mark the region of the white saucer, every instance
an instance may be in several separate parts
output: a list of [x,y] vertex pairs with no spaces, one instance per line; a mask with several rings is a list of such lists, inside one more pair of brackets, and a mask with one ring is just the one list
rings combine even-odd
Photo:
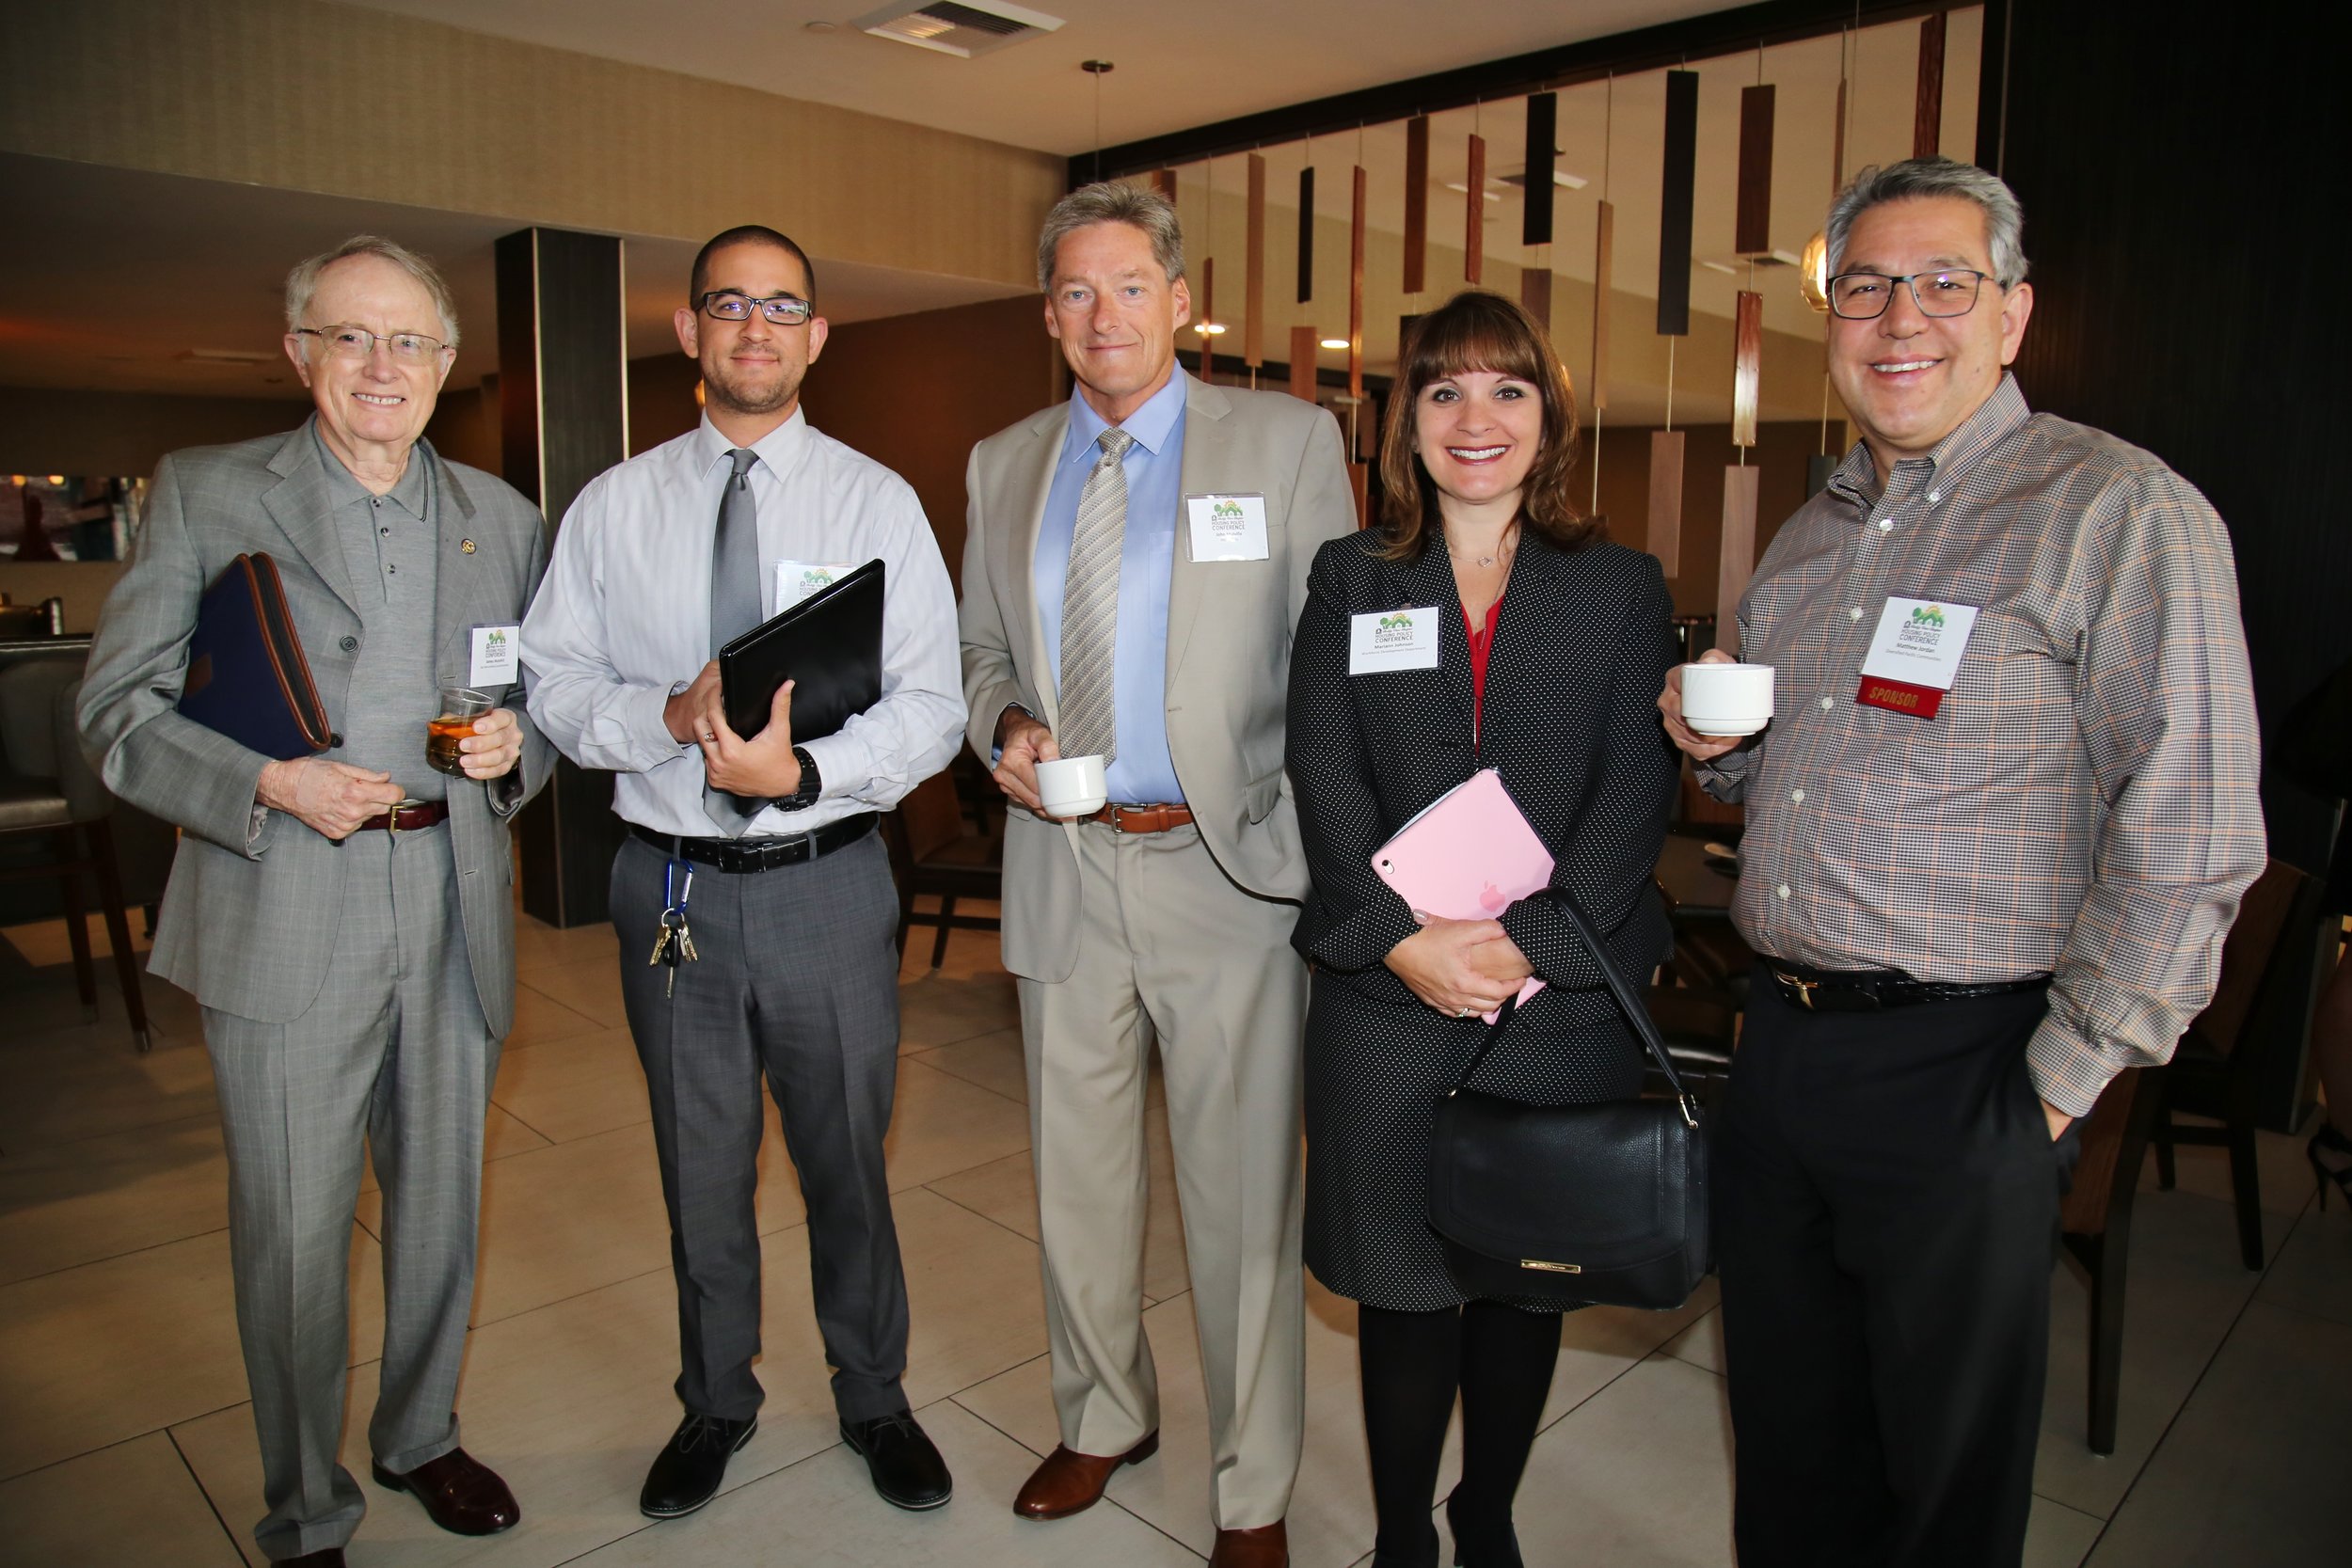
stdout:
[[1769,725],[1772,719],[1768,716],[1749,721],[1726,720],[1697,720],[1685,715],[1685,722],[1694,733],[1719,738],[1742,737],[1758,733]]

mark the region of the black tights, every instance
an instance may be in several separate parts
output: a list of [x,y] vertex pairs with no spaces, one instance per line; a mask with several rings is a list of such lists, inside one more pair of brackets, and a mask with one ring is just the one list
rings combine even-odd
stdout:
[[1560,1314],[1526,1311],[1488,1300],[1431,1311],[1397,1311],[1359,1304],[1359,1352],[1364,1408],[1378,1527],[1375,1547],[1384,1559],[1405,1563],[1432,1561],[1437,1538],[1430,1515],[1442,1444],[1458,1390],[1463,1410],[1464,1463],[1452,1511],[1457,1536],[1470,1564],[1488,1555],[1502,1558],[1511,1535],[1512,1504],[1549,1391],[1560,1342]]

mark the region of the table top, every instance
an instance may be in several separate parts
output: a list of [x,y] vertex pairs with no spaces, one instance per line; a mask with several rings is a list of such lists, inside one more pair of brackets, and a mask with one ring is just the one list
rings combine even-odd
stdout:
[[1733,865],[1711,859],[1705,851],[1706,837],[1675,832],[1668,833],[1653,877],[1666,899],[1670,918],[1728,920],[1738,873]]

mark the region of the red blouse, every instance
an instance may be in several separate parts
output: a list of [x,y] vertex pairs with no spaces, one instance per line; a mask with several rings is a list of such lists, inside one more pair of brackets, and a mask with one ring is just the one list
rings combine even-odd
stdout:
[[1502,596],[1500,593],[1487,613],[1484,627],[1474,625],[1466,607],[1463,612],[1473,682],[1473,739],[1474,745],[1480,730],[1485,682]]

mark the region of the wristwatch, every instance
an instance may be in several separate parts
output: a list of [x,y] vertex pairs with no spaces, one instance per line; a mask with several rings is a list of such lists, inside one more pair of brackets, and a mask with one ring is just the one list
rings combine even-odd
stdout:
[[809,752],[803,747],[796,746],[791,749],[801,767],[800,784],[794,794],[775,799],[775,806],[786,811],[797,811],[814,805],[820,796],[822,784],[818,766]]

